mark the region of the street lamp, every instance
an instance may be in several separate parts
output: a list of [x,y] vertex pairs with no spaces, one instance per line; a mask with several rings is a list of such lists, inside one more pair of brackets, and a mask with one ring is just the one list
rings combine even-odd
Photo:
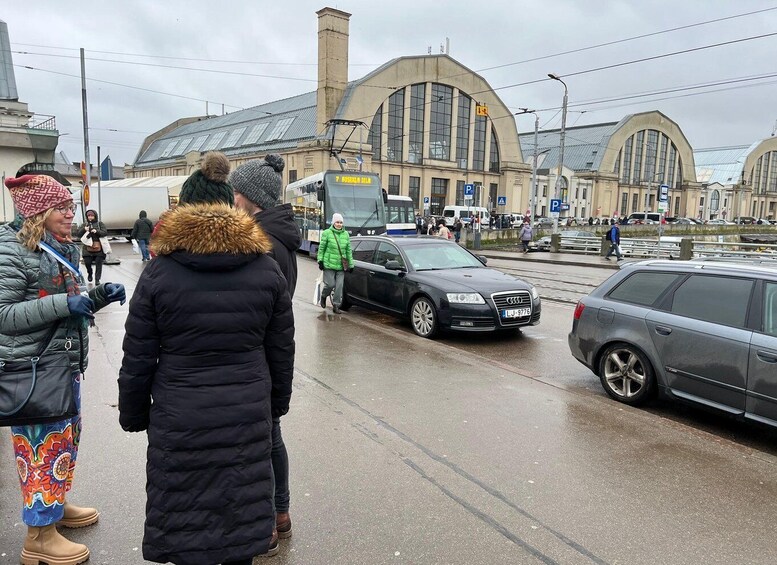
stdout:
[[[559,199],[560,182],[562,174],[564,152],[565,132],[568,98],[568,89],[566,83],[561,79],[559,75],[549,72],[548,77],[561,83],[564,87],[564,94],[562,108],[562,118],[560,134],[560,147],[556,181],[554,191],[554,198]],[[558,234],[558,215],[555,215],[553,222],[553,233]]]
[[539,117],[536,111],[525,108],[520,108],[521,112],[515,114],[516,116],[530,113],[534,115],[535,119],[534,142],[532,181],[532,186],[529,199],[530,207],[530,222],[533,226],[536,208],[537,188],[537,171],[538,149],[538,139]]

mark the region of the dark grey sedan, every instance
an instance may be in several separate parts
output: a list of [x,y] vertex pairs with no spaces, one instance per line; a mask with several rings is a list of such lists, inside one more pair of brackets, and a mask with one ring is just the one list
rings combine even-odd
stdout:
[[479,258],[452,241],[432,236],[408,237],[368,236],[351,239],[355,267],[353,273],[346,273],[342,309],[355,305],[409,319],[415,333],[422,337],[432,338],[440,329],[463,331],[488,331],[513,329],[540,323],[541,303],[536,289],[529,283],[500,271],[485,267],[485,258]]
[[718,410],[725,413],[777,426],[777,269],[760,265],[687,261],[647,261],[628,264],[578,303],[568,341],[572,354],[598,376],[606,393],[619,402],[636,405],[646,402],[658,393]]

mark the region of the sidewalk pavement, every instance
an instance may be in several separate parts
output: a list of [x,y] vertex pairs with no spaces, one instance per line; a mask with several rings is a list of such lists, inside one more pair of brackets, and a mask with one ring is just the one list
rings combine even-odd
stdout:
[[484,249],[479,250],[469,249],[477,255],[482,255],[490,259],[496,259],[522,261],[527,261],[552,264],[613,269],[617,270],[622,263],[613,259],[609,261],[605,260],[602,256],[596,255],[577,253],[566,253],[534,252],[524,253],[518,250],[511,251]]

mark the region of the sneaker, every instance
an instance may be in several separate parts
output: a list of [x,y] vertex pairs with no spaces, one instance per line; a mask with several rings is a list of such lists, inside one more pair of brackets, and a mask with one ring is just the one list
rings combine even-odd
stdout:
[[267,552],[256,556],[262,558],[273,557],[279,553],[279,535],[276,529],[274,528],[271,540]]
[[606,256],[602,259],[609,261],[610,261],[610,258]]
[[619,259],[618,257],[616,261],[618,262],[623,260],[623,259],[621,256]]
[[326,307],[326,296],[322,294],[320,300],[320,306],[325,309]]
[[279,538],[284,539],[290,538],[292,535],[292,524],[289,513],[288,512],[284,513],[278,513],[276,519],[276,528]]

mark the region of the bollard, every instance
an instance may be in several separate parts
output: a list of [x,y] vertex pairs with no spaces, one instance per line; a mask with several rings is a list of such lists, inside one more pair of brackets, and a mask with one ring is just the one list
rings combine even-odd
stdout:
[[474,235],[473,248],[477,250],[481,250],[481,234],[480,230],[475,230]]
[[561,244],[560,246],[561,240],[561,235],[557,233],[551,235],[551,240],[550,249],[551,253],[556,253],[560,252]]
[[692,259],[693,255],[693,239],[689,238],[682,238],[680,244],[680,260],[688,260]]
[[611,242],[606,239],[606,236],[602,236],[601,239],[601,245],[600,254],[603,258],[608,253],[610,246]]

